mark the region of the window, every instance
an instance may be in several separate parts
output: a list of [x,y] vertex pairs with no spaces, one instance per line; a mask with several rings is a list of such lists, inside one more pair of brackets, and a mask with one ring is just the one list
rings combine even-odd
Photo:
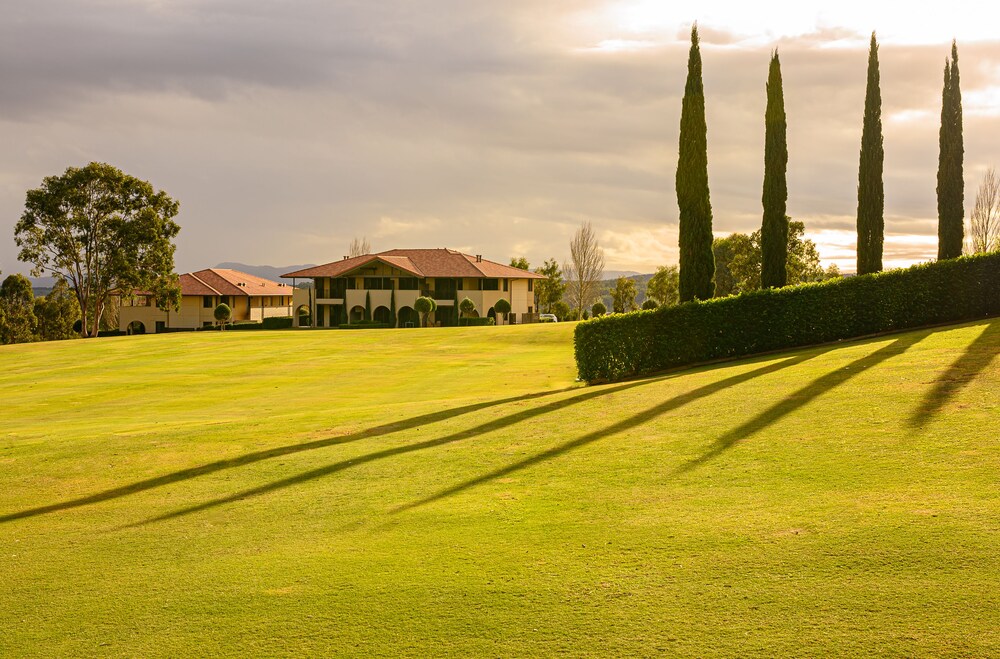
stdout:
[[327,281],[326,279],[318,278],[315,280],[316,296],[318,298],[323,298],[327,297],[326,293],[327,287],[326,283]]
[[417,278],[409,277],[400,277],[399,280],[399,290],[418,290],[419,283]]
[[499,279],[480,279],[481,285],[481,290],[488,291],[495,291],[499,290]]
[[348,290],[356,290],[356,279],[353,277],[349,277],[345,279],[347,283],[346,288]]
[[364,288],[368,290],[392,290],[393,286],[393,280],[388,277],[364,277]]
[[508,279],[505,278],[503,281],[503,291],[506,292],[508,291]]
[[208,309],[213,308],[213,304],[214,300],[213,296],[203,296],[203,307]]
[[532,279],[528,279],[528,292],[533,292],[533,281]]

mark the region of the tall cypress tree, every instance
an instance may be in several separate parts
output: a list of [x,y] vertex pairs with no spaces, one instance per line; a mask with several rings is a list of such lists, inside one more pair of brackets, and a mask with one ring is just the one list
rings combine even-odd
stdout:
[[787,192],[786,170],[788,158],[786,136],[786,125],[780,64],[777,51],[771,57],[767,86],[767,103],[765,115],[765,163],[762,202],[763,206],[763,217],[761,235],[761,255],[762,259],[761,284],[764,288],[785,286],[787,278],[786,264],[787,258],[788,222],[786,214]]
[[941,122],[939,137],[939,164],[937,181],[939,260],[961,256],[964,238],[964,182],[963,167],[964,153],[960,79],[958,65],[957,43],[953,41],[951,59],[945,61]]
[[859,275],[881,271],[884,235],[884,202],[883,169],[884,154],[882,130],[880,82],[876,36],[873,31],[871,39],[868,66],[868,75],[859,170],[857,225],[857,271]]
[[709,194],[707,164],[707,131],[701,61],[698,32],[696,24],[692,29],[687,78],[680,122],[679,157],[676,175],[676,189],[679,211],[679,284],[680,302],[696,299],[708,299],[713,296],[715,267],[712,245],[712,212]]

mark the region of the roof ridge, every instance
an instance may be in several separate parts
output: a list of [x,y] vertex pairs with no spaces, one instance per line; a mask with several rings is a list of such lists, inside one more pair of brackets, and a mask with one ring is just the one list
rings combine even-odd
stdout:
[[[193,273],[186,273],[188,274],[202,284],[217,294],[221,296],[222,293],[214,287],[209,284],[192,272]],[[205,270],[212,270],[209,268],[198,272],[202,272]]]

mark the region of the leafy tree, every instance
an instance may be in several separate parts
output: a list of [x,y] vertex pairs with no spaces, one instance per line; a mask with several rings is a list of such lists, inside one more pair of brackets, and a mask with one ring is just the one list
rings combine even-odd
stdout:
[[568,304],[561,300],[551,305],[551,311],[545,313],[552,313],[561,321],[568,320],[571,314],[571,310]]
[[[715,246],[719,270],[717,281],[725,285],[716,289],[719,296],[738,294],[759,289],[762,263],[761,234],[759,230],[750,235],[735,233],[725,238],[716,239]],[[789,230],[787,244],[786,280],[788,285],[819,281],[840,276],[839,270],[834,266],[824,272],[814,241],[804,238],[804,222],[788,220]]]
[[390,318],[391,316],[390,324],[393,328],[397,327],[398,322],[396,305],[395,298],[395,289],[392,289],[390,293]]
[[590,316],[590,312],[589,311],[585,309],[582,316],[582,320],[588,320]]
[[372,311],[371,304],[370,291],[366,291],[365,307],[364,312],[363,320],[369,323],[372,319]]
[[34,312],[37,322],[37,333],[39,338],[44,341],[71,339],[79,335],[74,329],[74,325],[80,316],[79,305],[72,291],[64,280],[59,279],[47,296],[35,298]]
[[580,314],[578,309],[567,309],[567,313],[564,317],[560,317],[556,316],[561,319],[560,320],[569,322],[576,321],[580,319]]
[[641,308],[644,310],[650,310],[658,308],[658,304],[656,300],[652,298],[648,298],[642,303]]
[[476,306],[474,302],[469,298],[465,296],[460,303],[459,308],[463,317],[472,317],[476,310]]
[[963,163],[964,156],[963,133],[963,117],[958,63],[957,42],[953,41],[950,62],[946,58],[943,82],[941,124],[939,134],[939,162],[937,178],[938,230],[939,243],[938,260],[961,256],[964,238],[964,186]]
[[591,309],[592,315],[593,317],[597,317],[603,315],[607,313],[607,309],[603,302],[599,301],[594,303]]
[[635,281],[632,279],[624,277],[619,277],[614,288],[611,293],[615,313],[623,313],[633,311],[637,308],[635,300],[637,293]]
[[659,306],[671,306],[677,304],[679,299],[679,277],[678,266],[674,265],[668,266],[661,266],[647,283],[646,290],[647,297],[655,299]]
[[860,275],[881,271],[884,236],[884,196],[883,173],[884,152],[882,131],[880,82],[878,56],[878,47],[874,31],[871,37],[868,65],[868,76],[859,170],[857,225],[857,271]]
[[368,238],[364,236],[360,238],[356,237],[352,240],[349,249],[349,257],[356,257],[366,255],[371,253],[371,246]]
[[414,310],[421,314],[421,322],[423,327],[427,327],[427,315],[432,312],[435,306],[436,306],[433,299],[425,296],[421,296],[416,299],[414,303]]
[[707,126],[705,116],[705,104],[698,31],[696,25],[692,27],[687,79],[681,113],[678,167],[676,173],[676,189],[679,211],[679,300],[708,299],[713,296],[715,267],[712,249],[712,213],[708,182],[707,157]]
[[780,64],[777,51],[772,54],[767,85],[767,105],[765,115],[765,166],[762,201],[763,205],[763,217],[761,233],[761,248],[762,254],[761,279],[763,287],[783,287],[786,283],[787,242],[788,226],[786,213],[787,193],[786,169],[788,157],[786,137],[786,125]]
[[526,257],[520,256],[522,257],[512,257],[510,261],[510,266],[527,271],[530,267],[529,263]]
[[511,305],[509,301],[504,298],[500,298],[494,305],[494,310],[498,316],[498,320],[501,315],[505,321],[511,310]]
[[215,308],[214,313],[215,320],[220,324],[222,329],[224,330],[225,326],[232,318],[232,310],[227,304],[221,303]]
[[100,319],[112,291],[130,292],[137,289],[155,289],[173,274],[174,239],[180,228],[172,219],[178,213],[178,203],[161,191],[157,191],[147,182],[128,175],[107,164],[91,163],[81,168],[68,168],[62,176],[46,177],[39,188],[27,192],[24,212],[15,228],[15,240],[20,249],[18,259],[33,264],[32,274],[47,272],[67,280],[73,289],[81,309],[81,335],[97,337]]
[[563,273],[557,261],[553,258],[545,261],[543,266],[535,268],[534,272],[543,275],[547,279],[535,280],[533,285],[536,302],[535,306],[539,312],[554,313],[552,309],[553,305],[562,299],[567,287],[563,280]]
[[30,281],[21,274],[10,274],[0,285],[0,309],[2,309],[2,322],[0,322],[0,343],[6,344],[25,343],[36,340],[36,319],[34,313],[34,294]]
[[570,305],[582,313],[583,306],[589,306],[599,293],[605,262],[604,251],[599,245],[591,224],[587,221],[578,229],[570,243],[570,262],[563,267],[567,283],[567,295]]

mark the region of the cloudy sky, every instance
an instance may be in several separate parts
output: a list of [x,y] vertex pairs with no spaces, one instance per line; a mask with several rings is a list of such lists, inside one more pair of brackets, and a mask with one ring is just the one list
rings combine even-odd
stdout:
[[569,238],[582,221],[592,221],[606,250],[608,268],[644,271],[677,260],[677,210],[673,182],[690,25],[696,19],[701,30],[709,132],[709,176],[717,235],[752,230],[760,223],[765,85],[770,50],[780,49],[789,127],[789,213],[805,223],[824,260],[854,270],[854,216],[868,36],[879,32],[885,142],[887,266],[927,260],[936,253],[935,179],[942,71],[952,38],[958,38],[965,113],[966,209],[986,167],[1000,160],[1000,10],[959,0],[901,12],[888,3],[856,2],[750,5],[740,2],[675,3],[662,0],[195,0],[6,0],[0,26],[0,271],[18,271],[12,228],[22,211],[25,191],[53,174],[94,161],[109,162],[165,191],[180,202],[177,267],[184,272],[226,261],[278,265],[324,262],[341,258],[353,236],[368,236],[375,249],[448,246],[502,261],[523,254],[533,263],[567,256]]

